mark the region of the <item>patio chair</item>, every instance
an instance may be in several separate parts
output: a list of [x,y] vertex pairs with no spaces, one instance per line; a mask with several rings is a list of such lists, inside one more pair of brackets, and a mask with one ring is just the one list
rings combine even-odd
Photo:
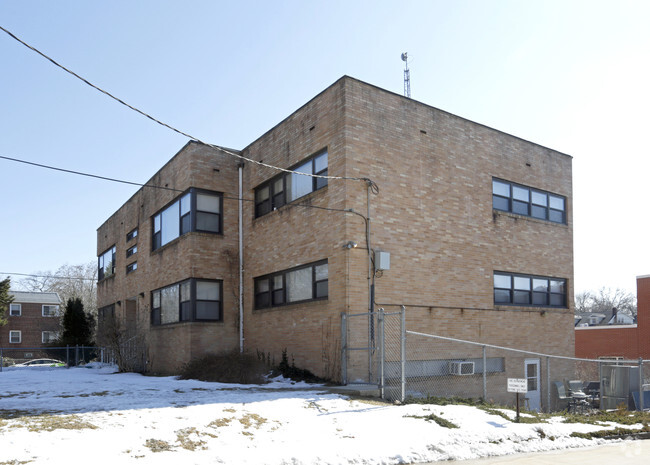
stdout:
[[571,397],[567,395],[565,386],[562,381],[555,381],[551,384],[554,386],[553,393],[554,402],[553,403],[554,406],[553,411],[559,411],[568,409]]

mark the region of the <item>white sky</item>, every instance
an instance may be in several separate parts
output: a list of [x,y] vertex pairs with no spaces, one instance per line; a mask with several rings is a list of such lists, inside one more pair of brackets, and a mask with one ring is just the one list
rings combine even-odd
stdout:
[[[406,50],[411,58],[411,86],[413,99],[574,156],[575,288],[577,292],[605,286],[635,291],[635,276],[650,274],[650,252],[644,243],[650,221],[644,207],[650,164],[646,142],[650,96],[650,1],[497,1],[341,1],[213,2],[133,1],[91,2],[38,0],[0,3],[0,25],[104,89],[166,122],[207,141],[232,148],[243,148],[344,74],[398,93],[403,91],[403,64],[399,55]],[[0,155],[138,182],[145,181],[185,144],[185,139],[134,113],[78,81],[0,31]],[[96,259],[96,228],[133,194],[137,188],[45,170],[0,159],[0,195],[4,204],[0,235],[0,271],[28,273]]]

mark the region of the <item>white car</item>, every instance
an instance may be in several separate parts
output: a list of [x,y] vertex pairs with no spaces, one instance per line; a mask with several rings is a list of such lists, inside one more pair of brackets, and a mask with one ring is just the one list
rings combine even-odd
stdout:
[[26,362],[14,365],[16,367],[63,367],[67,365],[60,360],[50,359],[35,359]]

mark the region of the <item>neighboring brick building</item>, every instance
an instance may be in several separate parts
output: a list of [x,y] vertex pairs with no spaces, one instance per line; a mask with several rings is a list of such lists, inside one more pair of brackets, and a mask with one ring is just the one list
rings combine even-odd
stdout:
[[[350,179],[312,178],[278,171],[191,141],[146,183],[176,190],[143,188],[98,229],[100,319],[115,314],[125,328],[139,327],[149,340],[149,361],[154,371],[173,371],[180,363],[202,353],[235,349],[240,347],[238,227],[242,226],[243,268],[243,345],[248,350],[269,352],[278,360],[285,347],[296,365],[335,379],[340,375],[341,313],[355,314],[369,311],[370,272],[364,215],[369,211],[372,250],[390,252],[390,269],[376,275],[375,300],[379,305],[407,304],[407,326],[421,331],[561,355],[573,355],[573,262],[571,157],[348,77],[343,77],[243,150],[243,157],[282,168]],[[506,360],[505,370],[524,375],[523,357]],[[238,220],[238,180],[241,173],[243,197],[241,226]],[[126,239],[131,231],[137,231],[137,238]]]
[[33,349],[42,347],[57,337],[60,331],[60,299],[57,293],[10,291],[9,294],[14,297],[9,309],[7,316],[8,323],[1,327],[0,347],[12,349]]
[[594,359],[603,358],[619,358],[634,360],[639,358],[650,359],[650,275],[637,277],[637,319],[636,324],[627,325],[581,326],[575,327],[575,351],[577,357]]

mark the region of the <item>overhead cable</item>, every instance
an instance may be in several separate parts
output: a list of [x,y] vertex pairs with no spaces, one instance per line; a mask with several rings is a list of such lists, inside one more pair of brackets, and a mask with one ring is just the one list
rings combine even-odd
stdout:
[[73,280],[96,281],[96,278],[74,277],[65,276],[51,275],[40,275],[34,274],[18,273],[4,272],[0,271],[0,275],[17,276],[21,276],[41,278],[47,278],[60,279]]
[[252,163],[269,168],[288,173],[296,174],[316,178],[339,180],[348,180],[363,181],[376,186],[374,182],[368,178],[339,176],[320,175],[291,170],[275,166],[248,158],[217,145],[205,142],[200,139],[159,120],[147,113],[129,104],[105,90],[95,85],[76,73],[67,68],[34,47],[28,44],[0,25],[1,30],[20,43],[49,61],[56,66],[80,80],[89,86],[111,98],[130,109],[158,124],[176,133],[198,142],[202,144],[219,150],[227,154]]
[[106,180],[109,181],[138,186],[154,188],[179,192],[183,192],[181,190],[167,187],[133,182],[87,173],[41,164],[24,160],[0,155],[0,159],[4,159],[12,161],[26,164],[49,169],[83,176]]

